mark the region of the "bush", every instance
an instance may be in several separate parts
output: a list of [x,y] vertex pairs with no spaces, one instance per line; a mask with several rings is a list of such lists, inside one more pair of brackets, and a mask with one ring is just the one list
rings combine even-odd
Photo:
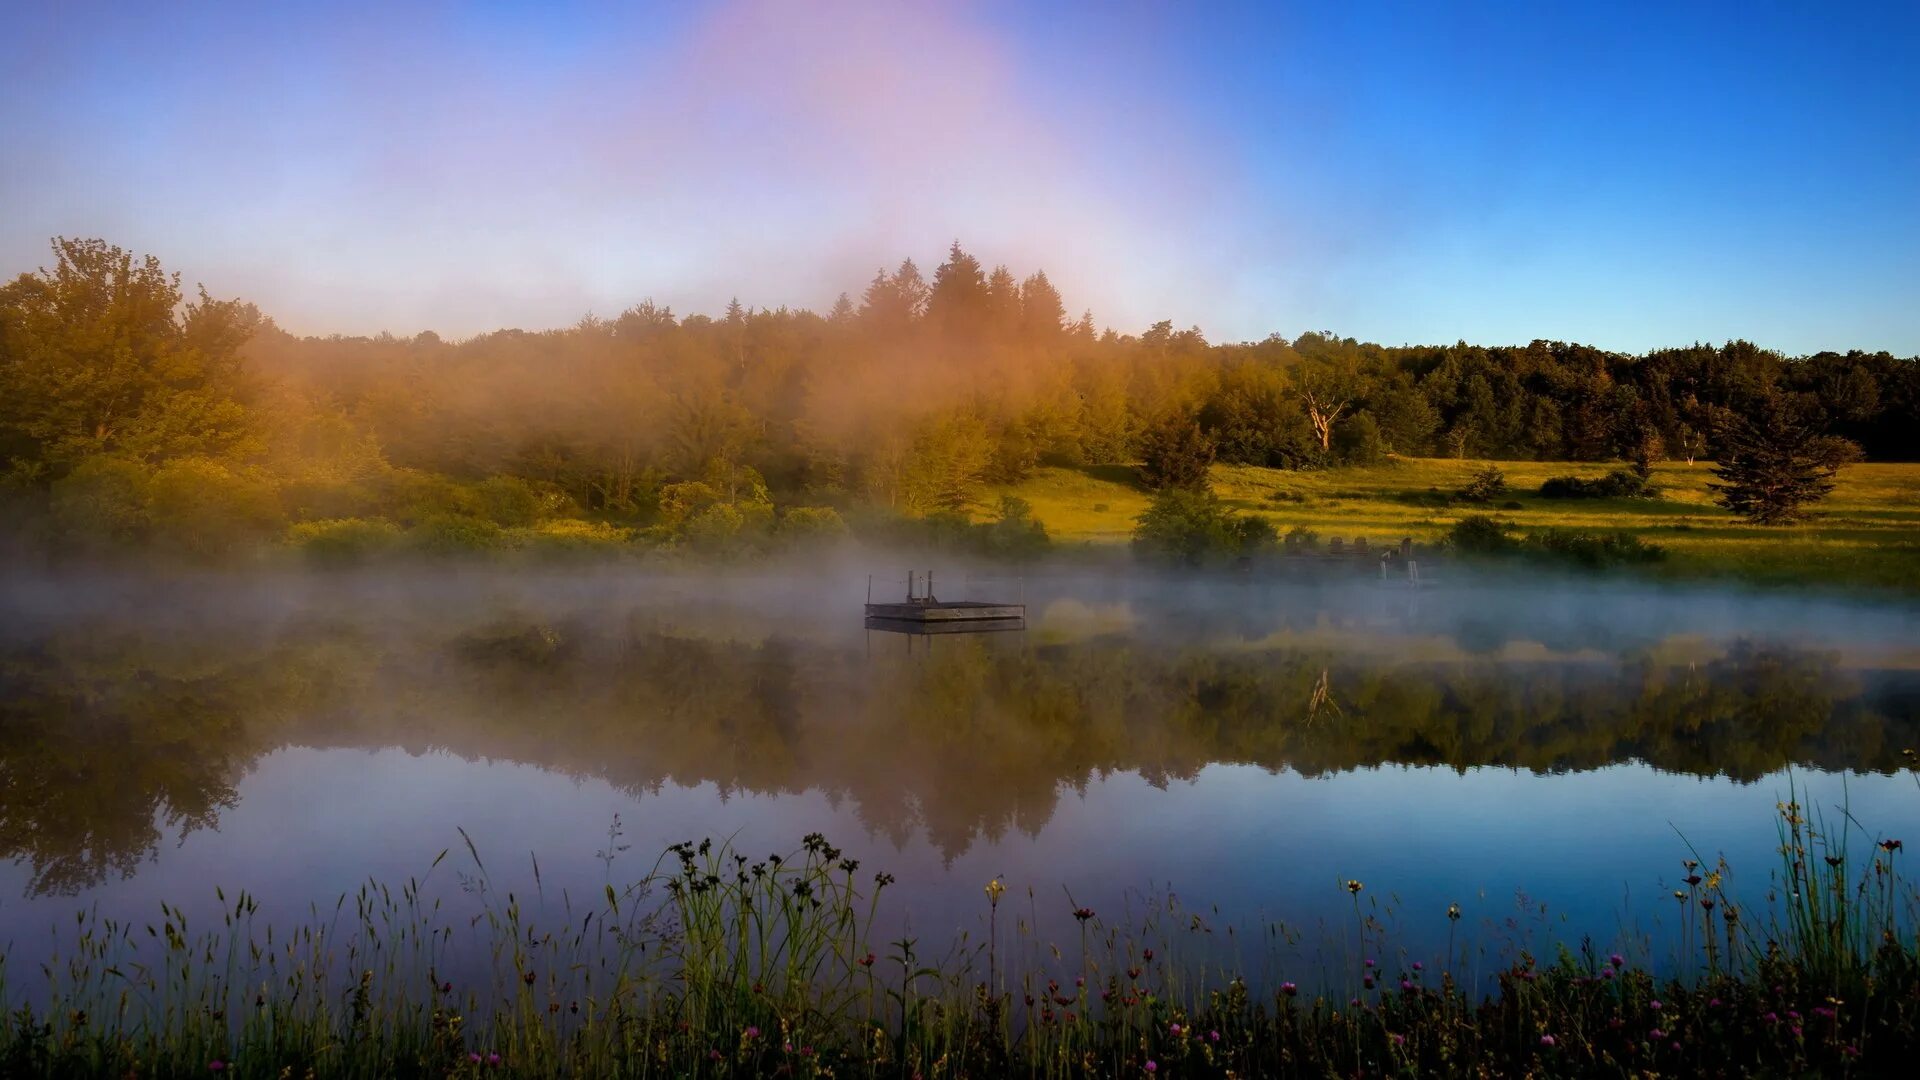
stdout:
[[288,543],[317,566],[348,566],[361,564],[396,548],[403,535],[396,525],[383,519],[344,518],[296,523],[288,532]]
[[531,485],[518,477],[502,475],[489,478],[473,487],[470,500],[477,515],[504,527],[523,527],[533,525],[540,515],[540,498]]
[[464,554],[495,550],[503,545],[503,531],[490,521],[447,514],[429,516],[408,532],[407,539],[410,545],[420,551],[435,554]]
[[1598,479],[1586,479],[1571,475],[1550,478],[1542,484],[1539,494],[1544,498],[1565,499],[1640,498],[1652,497],[1654,492],[1645,479],[1631,471],[1615,470]]
[[1487,503],[1507,494],[1509,489],[1503,473],[1499,468],[1490,465],[1475,474],[1467,485],[1458,491],[1457,497],[1465,502]]
[[1211,438],[1194,419],[1174,415],[1147,428],[1140,436],[1141,467],[1140,472],[1142,483],[1151,490],[1200,490],[1208,487],[1209,471],[1215,455],[1215,447]]
[[1451,528],[1446,542],[1453,550],[1463,555],[1488,556],[1528,556],[1545,562],[1570,563],[1590,569],[1657,562],[1665,557],[1666,551],[1627,532],[1591,533],[1552,529],[1530,533],[1521,540],[1511,536],[1511,524],[1487,516],[1473,515],[1462,519]]
[[149,521],[147,501],[150,476],[144,466],[130,460],[107,457],[90,457],[81,461],[67,476],[51,485],[50,508],[56,526],[69,540],[84,546],[133,543],[145,536]]
[[506,546],[532,556],[559,558],[625,554],[633,549],[634,530],[605,523],[575,519],[555,519],[534,526],[509,530],[501,537]]
[[740,510],[728,503],[717,503],[701,509],[684,520],[678,531],[678,538],[691,549],[708,554],[719,554],[733,551],[743,543],[747,520]]
[[1155,561],[1191,566],[1227,561],[1271,546],[1275,535],[1271,525],[1261,519],[1242,518],[1231,511],[1213,494],[1172,488],[1161,493],[1138,520],[1132,543],[1135,554]]
[[975,528],[979,536],[983,553],[1004,558],[1030,558],[1046,551],[1051,545],[1050,538],[1044,526],[1034,514],[1031,505],[1024,500],[1010,495],[1003,495],[1000,502],[999,515],[995,521]]
[[1628,532],[1588,533],[1559,530],[1547,530],[1527,536],[1525,545],[1528,550],[1586,567],[1596,569],[1619,565],[1649,564],[1664,559],[1666,552],[1664,548],[1646,542]]
[[279,531],[284,518],[272,487],[250,476],[236,473],[213,459],[195,457],[173,460],[155,471],[148,488],[148,511],[154,535],[164,546],[191,556],[209,558],[228,554],[247,544],[264,541]]
[[1359,466],[1376,464],[1385,458],[1386,448],[1378,425],[1371,413],[1363,410],[1355,414],[1336,429],[1333,435],[1331,449],[1337,462],[1343,465]]
[[850,530],[838,511],[830,507],[799,506],[789,508],[780,516],[776,529],[777,535],[785,542],[800,545],[814,545],[838,541],[848,536]]
[[1459,520],[1450,528],[1446,541],[1449,547],[1462,554],[1485,555],[1510,553],[1518,549],[1518,542],[1509,535],[1511,526],[1506,523],[1485,515],[1470,515]]

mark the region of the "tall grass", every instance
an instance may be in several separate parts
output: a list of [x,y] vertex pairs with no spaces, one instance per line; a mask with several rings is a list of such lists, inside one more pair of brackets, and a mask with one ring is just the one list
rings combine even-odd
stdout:
[[[1733,903],[1729,868],[1690,858],[1670,901],[1681,911],[1677,951],[1666,978],[1584,942],[1529,945],[1482,981],[1483,950],[1455,938],[1459,907],[1422,916],[1447,921],[1448,953],[1432,969],[1393,950],[1400,914],[1357,881],[1338,883],[1353,903],[1345,953],[1306,990],[1258,967],[1297,943],[1297,933],[1274,925],[1248,942],[1216,913],[1158,895],[1109,917],[1075,901],[985,883],[981,940],[873,940],[892,877],[868,870],[816,834],[788,854],[751,855],[722,840],[675,844],[633,885],[613,885],[624,843],[616,820],[606,845],[607,885],[596,897],[549,896],[535,862],[533,897],[499,892],[471,840],[458,873],[435,866],[394,891],[373,882],[288,929],[265,920],[252,896],[234,895],[216,926],[196,926],[170,905],[153,924],[120,922],[87,909],[57,935],[53,961],[29,973],[0,964],[0,990],[12,1011],[0,1039],[0,1071],[9,1076],[475,1077],[480,1076],[1075,1076],[1489,1073],[1788,1073],[1897,1070],[1920,1045],[1920,964],[1914,934],[1915,893],[1900,872],[1901,842],[1869,835],[1845,810],[1807,811],[1792,788],[1780,806],[1781,859],[1767,903],[1747,912]],[[453,884],[467,899],[443,907]]]

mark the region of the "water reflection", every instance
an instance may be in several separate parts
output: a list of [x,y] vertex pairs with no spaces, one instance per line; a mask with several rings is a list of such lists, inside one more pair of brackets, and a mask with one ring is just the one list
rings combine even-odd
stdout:
[[[1505,767],[1548,776],[1638,761],[1665,772],[1752,781],[1789,766],[1888,773],[1904,766],[1901,750],[1920,744],[1920,680],[1909,667],[1860,663],[1845,650],[1733,638],[1663,637],[1609,623],[1596,633],[1523,636],[1525,624],[1342,605],[1335,616],[1303,606],[1211,608],[1174,593],[1143,603],[1092,596],[1061,599],[1025,633],[948,636],[913,649],[869,647],[856,619],[846,632],[737,605],[689,609],[656,592],[643,602],[504,605],[488,600],[374,612],[349,603],[175,606],[142,623],[35,608],[0,639],[0,853],[30,868],[29,892],[67,895],[140,870],[168,836],[214,827],[236,803],[236,786],[264,757],[292,747],[447,752],[465,759],[531,765],[635,793],[709,785],[719,796],[820,794],[896,845],[921,837],[947,862],[1010,834],[1039,835],[1068,797],[1113,774],[1136,774],[1158,789],[1223,764],[1325,777],[1378,766]],[[1115,844],[1145,822],[1114,821]]]

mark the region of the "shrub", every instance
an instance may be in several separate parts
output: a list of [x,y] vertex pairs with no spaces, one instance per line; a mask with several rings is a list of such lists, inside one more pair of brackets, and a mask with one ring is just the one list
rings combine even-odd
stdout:
[[150,476],[146,468],[131,460],[99,456],[83,459],[67,476],[51,485],[50,509],[58,529],[70,540],[83,545],[132,543],[145,535],[149,522],[147,501]]
[[1156,561],[1193,567],[1253,554],[1272,545],[1275,534],[1273,527],[1263,519],[1237,516],[1210,493],[1173,489],[1162,492],[1138,520],[1132,543],[1137,555]]
[[421,551],[434,554],[457,554],[483,552],[499,548],[503,542],[502,530],[490,521],[448,514],[438,514],[426,518],[408,532],[407,539],[410,545]]
[[1495,466],[1490,465],[1475,474],[1466,486],[1459,490],[1457,497],[1465,502],[1487,503],[1507,494],[1509,489],[1504,473]]
[[1539,494],[1544,498],[1564,499],[1639,498],[1652,497],[1654,492],[1643,477],[1626,470],[1615,470],[1598,479],[1586,479],[1571,475],[1550,478],[1542,484]]
[[1450,528],[1446,542],[1451,548],[1463,554],[1485,555],[1510,553],[1517,549],[1518,542],[1509,535],[1511,526],[1487,515],[1470,515],[1459,520]]
[[998,557],[1027,558],[1039,555],[1051,546],[1050,538],[1044,526],[1034,514],[1030,504],[1014,496],[1002,495],[998,516],[994,522],[974,527],[984,553]]
[[685,519],[678,531],[679,539],[691,549],[705,553],[716,554],[732,551],[742,543],[747,520],[740,510],[728,503],[717,503],[700,510]]
[[154,535],[164,546],[191,556],[207,558],[228,554],[250,542],[264,541],[278,531],[284,518],[272,487],[249,475],[235,473],[215,460],[197,457],[176,459],[156,470],[148,487],[148,511]]
[[554,519],[530,527],[508,530],[501,539],[506,546],[533,556],[557,558],[623,554],[632,550],[635,530],[605,523],[575,519]]
[[1153,490],[1185,489],[1199,490],[1207,487],[1210,467],[1214,459],[1215,449],[1212,440],[1194,419],[1173,415],[1151,426],[1140,435],[1141,479],[1146,487]]
[[1663,560],[1666,554],[1665,549],[1646,542],[1629,532],[1589,533],[1551,529],[1528,535],[1524,544],[1527,550],[1594,569],[1618,565],[1645,564]]
[[1310,552],[1316,550],[1319,542],[1319,535],[1316,531],[1306,527],[1296,525],[1289,530],[1284,538],[1287,548]]
[[538,519],[540,511],[540,498],[531,485],[518,477],[502,475],[492,477],[474,486],[471,492],[471,502],[478,515],[504,527],[519,527],[530,526]]
[[288,543],[317,566],[344,566],[357,565],[397,548],[402,537],[401,529],[384,519],[345,518],[295,523],[288,532]]
[[467,512],[468,508],[459,487],[445,477],[415,469],[393,469],[383,480],[384,494],[382,504],[389,511],[384,515],[405,526],[415,527],[435,518],[459,516]]
[[1357,466],[1376,464],[1385,458],[1386,448],[1378,425],[1371,413],[1363,410],[1355,414],[1334,431],[1331,448],[1336,460],[1343,465]]
[[849,533],[848,526],[836,509],[829,507],[798,506],[789,508],[780,516],[776,530],[777,535],[787,543],[807,545],[843,540]]

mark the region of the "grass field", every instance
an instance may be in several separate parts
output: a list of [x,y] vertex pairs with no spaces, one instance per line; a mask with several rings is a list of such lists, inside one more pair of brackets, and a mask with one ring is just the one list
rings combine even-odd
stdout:
[[[1232,507],[1269,518],[1283,531],[1301,525],[1327,538],[1365,536],[1370,543],[1437,540],[1457,519],[1470,514],[1494,514],[1523,530],[1553,527],[1584,531],[1626,530],[1668,550],[1658,572],[1682,576],[1727,576],[1773,583],[1818,582],[1867,587],[1920,588],[1920,463],[1860,464],[1843,469],[1837,488],[1803,523],[1766,528],[1743,523],[1712,502],[1710,463],[1664,463],[1654,470],[1658,499],[1555,500],[1538,497],[1539,485],[1552,475],[1598,477],[1623,465],[1552,462],[1499,462],[1511,492],[1493,503],[1436,505],[1435,493],[1454,493],[1489,462],[1457,459],[1395,459],[1378,466],[1300,472],[1241,466],[1215,466],[1212,476],[1215,492]],[[1002,490],[1028,500],[1057,542],[1122,543],[1151,499],[1126,466],[1100,466],[1083,469],[1044,468],[1020,484]]]

